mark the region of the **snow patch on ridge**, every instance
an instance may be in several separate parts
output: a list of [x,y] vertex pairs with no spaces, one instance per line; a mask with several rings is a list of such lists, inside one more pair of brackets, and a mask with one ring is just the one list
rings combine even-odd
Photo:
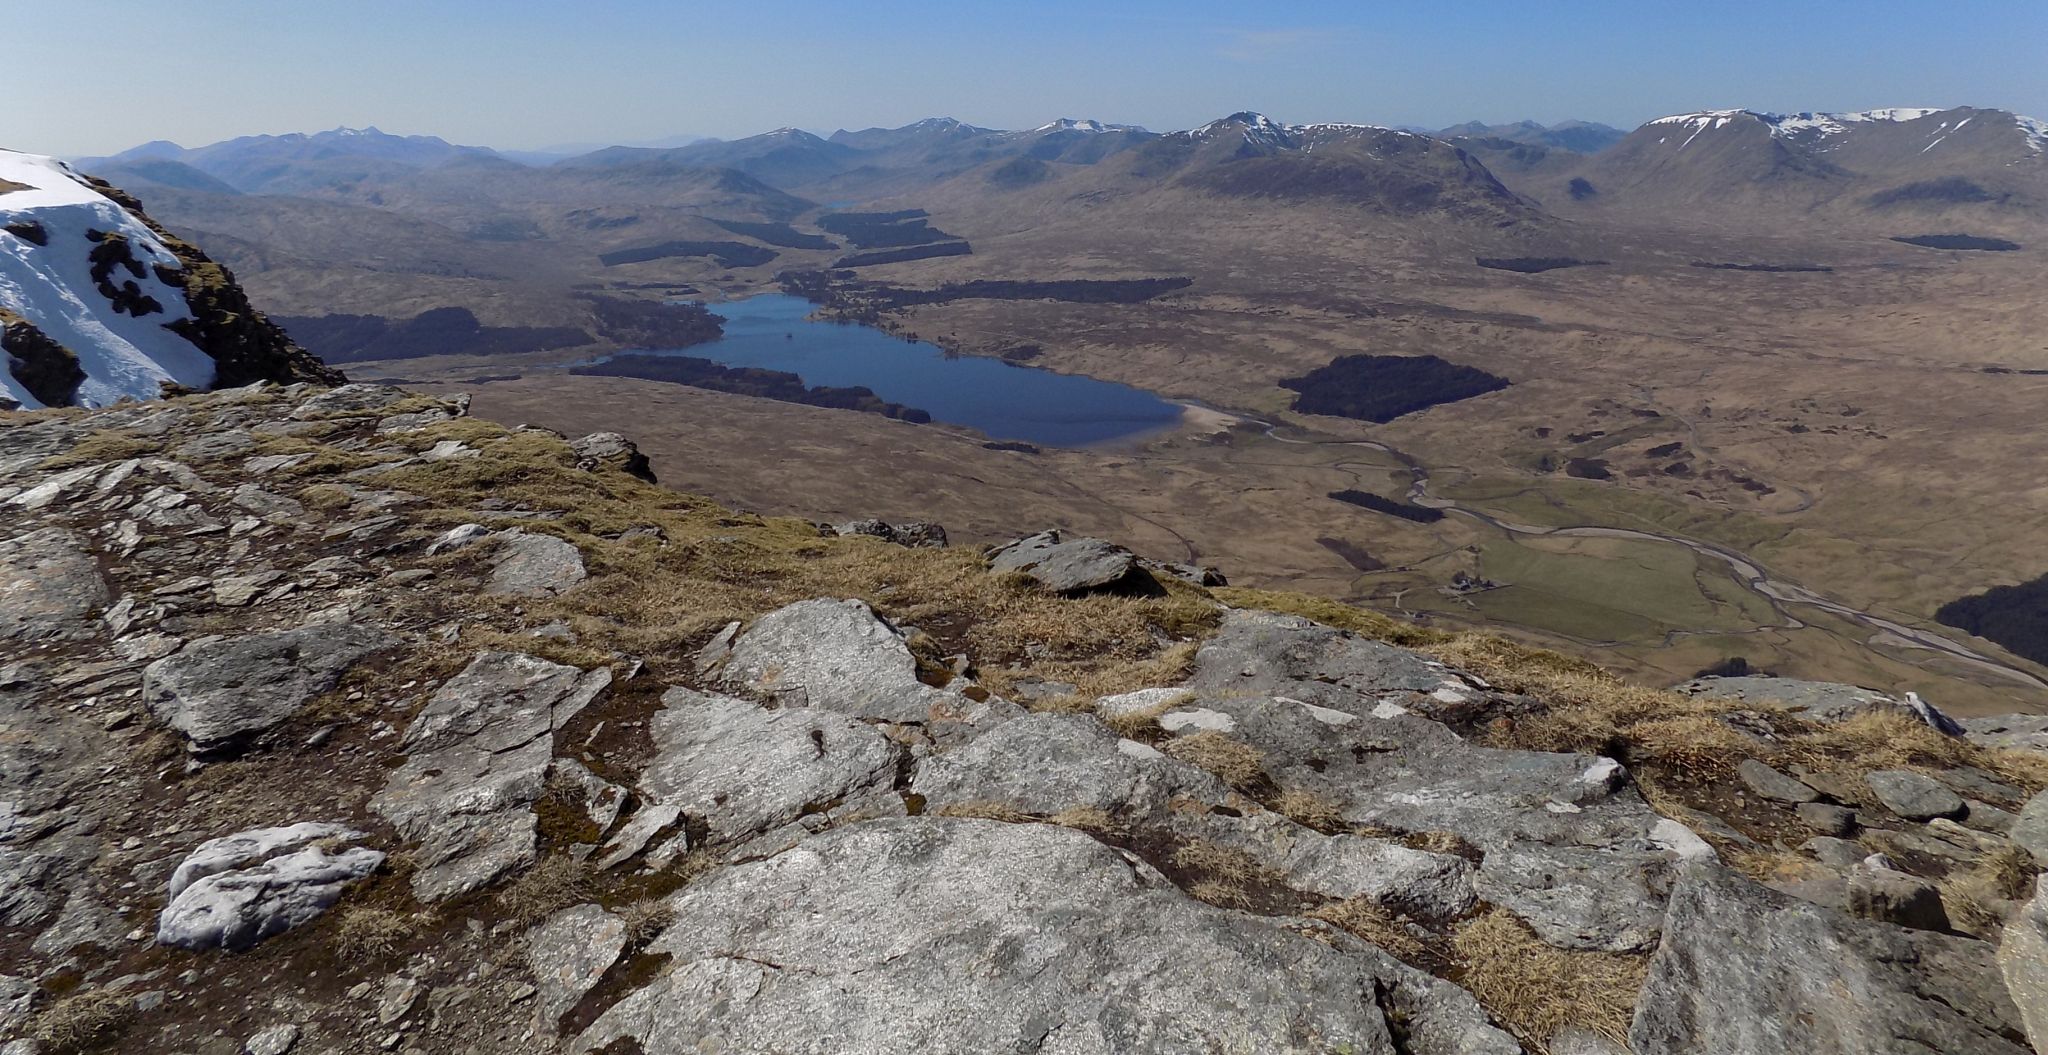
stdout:
[[[47,236],[47,246],[0,232],[0,307],[24,318],[51,339],[75,353],[86,376],[76,395],[80,406],[105,406],[125,397],[156,399],[164,381],[197,388],[210,388],[217,370],[211,357],[164,325],[192,317],[182,290],[157,278],[155,268],[182,269],[183,264],[144,223],[85,183],[57,159],[0,149],[0,180],[28,188],[0,192],[0,226],[16,222],[39,224]],[[95,287],[89,255],[95,246],[89,230],[124,235],[145,274],[139,277],[117,267],[115,285],[133,280],[142,293],[157,300],[163,310],[138,317],[119,312]],[[0,393],[29,409],[43,406],[14,379],[9,361],[0,358]]]

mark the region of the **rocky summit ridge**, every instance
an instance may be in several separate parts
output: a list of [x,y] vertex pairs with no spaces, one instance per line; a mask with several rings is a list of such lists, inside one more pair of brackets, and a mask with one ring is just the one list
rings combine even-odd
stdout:
[[1711,679],[1671,691],[1632,686],[1584,662],[1477,635],[1443,633],[1312,598],[1230,587],[1212,570],[1148,562],[1109,542],[1044,531],[984,555],[930,525],[765,519],[662,487],[628,439],[508,428],[467,417],[467,404],[381,386],[257,385],[154,402],[0,415],[0,1051],[245,1053],[1118,1052],[1625,1053],[2025,1052],[2048,1041],[2048,758],[2037,718],[1952,722],[1918,697],[1766,679]]

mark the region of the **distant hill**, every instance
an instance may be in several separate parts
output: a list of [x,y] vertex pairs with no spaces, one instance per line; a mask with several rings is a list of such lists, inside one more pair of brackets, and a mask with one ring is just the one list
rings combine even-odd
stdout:
[[1444,139],[1492,139],[1588,154],[1600,152],[1628,135],[1625,130],[1599,123],[1572,120],[1546,126],[1527,120],[1508,124],[1491,125],[1473,121],[1436,130],[1432,134]]
[[175,162],[212,177],[243,193],[292,193],[319,186],[402,170],[426,168],[463,158],[498,156],[487,148],[455,145],[435,136],[395,136],[372,127],[363,129],[340,128],[316,133],[246,136],[192,149],[164,141],[154,141],[110,157],[81,159],[76,163],[84,171],[114,170],[146,162]]

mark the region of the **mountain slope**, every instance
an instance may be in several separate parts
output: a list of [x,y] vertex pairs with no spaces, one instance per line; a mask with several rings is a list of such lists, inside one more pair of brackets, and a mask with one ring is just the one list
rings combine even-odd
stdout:
[[290,193],[316,186],[399,170],[428,168],[464,158],[499,156],[486,148],[456,145],[434,136],[395,136],[372,127],[361,129],[339,128],[322,132],[240,137],[196,148],[184,148],[166,141],[154,141],[110,157],[80,159],[79,168],[94,172],[148,161],[181,163],[245,192]]
[[0,150],[0,322],[4,322],[5,362],[0,364],[0,398],[16,406],[105,405],[126,397],[154,399],[166,384],[201,389],[260,380],[334,380],[340,377],[296,346],[250,306],[231,276],[190,245],[155,227],[126,194],[78,175],[55,159]]
[[1603,150],[1624,138],[1628,133],[1624,130],[1598,123],[1572,120],[1548,126],[1527,120],[1510,124],[1488,125],[1475,120],[1431,132],[1438,138],[1453,139],[1473,138],[1505,140],[1511,142],[1590,154]]
[[2039,224],[2048,196],[2048,130],[2040,121],[1999,110],[1960,107],[1948,109],[1896,108],[1844,113],[1781,114],[1748,110],[1717,110],[1675,115],[1648,122],[1608,150],[1568,168],[1544,167],[1541,181],[1524,189],[1550,203],[1562,199],[1558,182],[1572,178],[1584,182],[1571,197],[1596,206],[1781,214],[1822,210],[1833,218],[1882,222],[1919,217],[1988,225]]

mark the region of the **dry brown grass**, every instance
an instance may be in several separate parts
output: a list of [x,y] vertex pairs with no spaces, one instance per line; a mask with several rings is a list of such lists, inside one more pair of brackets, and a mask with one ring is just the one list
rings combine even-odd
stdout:
[[990,820],[1006,823],[1029,823],[1035,819],[1032,815],[1020,810],[1008,803],[992,800],[972,800],[963,802],[945,804],[929,811],[932,815],[955,818]]
[[618,913],[625,927],[625,935],[628,946],[635,949],[643,948],[654,940],[674,922],[675,912],[665,901],[658,899],[648,899],[629,904]]
[[153,440],[121,430],[100,429],[92,431],[66,451],[45,459],[37,464],[36,471],[47,472],[163,454],[164,447],[161,440]]
[[1263,754],[1250,745],[1213,730],[1205,730],[1188,736],[1175,738],[1163,745],[1162,750],[1170,756],[1209,771],[1230,786],[1241,789],[1258,785],[1266,779]]
[[1493,1015],[1527,1045],[1539,1052],[1554,1034],[1568,1026],[1593,1031],[1625,1045],[1634,1003],[1647,971],[1647,957],[1561,950],[1545,944],[1507,910],[1494,908],[1458,928],[1451,940],[1451,951],[1462,971],[1461,982]]
[[1046,818],[1048,823],[1097,835],[1112,834],[1121,830],[1121,826],[1108,811],[1095,807],[1076,806],[1063,810]]
[[46,1045],[49,1055],[65,1055],[105,1048],[128,1028],[136,1014],[134,998],[129,995],[104,989],[72,994],[59,1000],[35,1016],[30,1029],[31,1034]]
[[1270,871],[1255,858],[1246,852],[1205,840],[1194,840],[1179,847],[1172,853],[1172,862],[1177,868],[1200,875],[1204,878],[1240,887],[1269,877]]
[[1754,845],[1726,845],[1718,848],[1723,860],[1732,869],[1759,883],[1800,880],[1813,877],[1821,870],[1817,863],[1795,853],[1758,844]]
[[1242,886],[1211,879],[1205,879],[1194,882],[1186,888],[1188,895],[1200,901],[1217,907],[1235,909],[1248,909],[1252,903],[1249,892]]
[[1126,710],[1110,715],[1103,715],[1098,712],[1098,718],[1112,731],[1123,738],[1142,740],[1154,739],[1163,732],[1157,722],[1158,717],[1193,698],[1193,692],[1171,695],[1156,703],[1145,707]]
[[1275,796],[1269,804],[1273,810],[1304,826],[1329,834],[1344,830],[1345,824],[1341,806],[1333,800],[1302,789],[1286,789]]
[[524,925],[531,925],[561,910],[592,899],[596,889],[596,878],[589,864],[564,855],[546,857],[496,896],[496,900],[507,916]]
[[423,928],[413,916],[389,909],[365,906],[351,906],[342,909],[334,939],[334,951],[338,958],[347,963],[358,964],[379,960],[397,951],[408,937]]
[[2015,846],[2007,845],[1982,857],[1966,869],[1953,872],[1939,883],[1942,903],[1957,930],[1980,937],[1995,938],[2004,925],[2007,903],[2028,898],[2037,869],[2029,853]]
[[1365,899],[1355,898],[1349,900],[1330,902],[1318,906],[1307,913],[1309,917],[1330,923],[1379,948],[1398,959],[1412,964],[1429,958],[1429,945],[1414,933],[1406,921],[1389,913],[1383,908]]

